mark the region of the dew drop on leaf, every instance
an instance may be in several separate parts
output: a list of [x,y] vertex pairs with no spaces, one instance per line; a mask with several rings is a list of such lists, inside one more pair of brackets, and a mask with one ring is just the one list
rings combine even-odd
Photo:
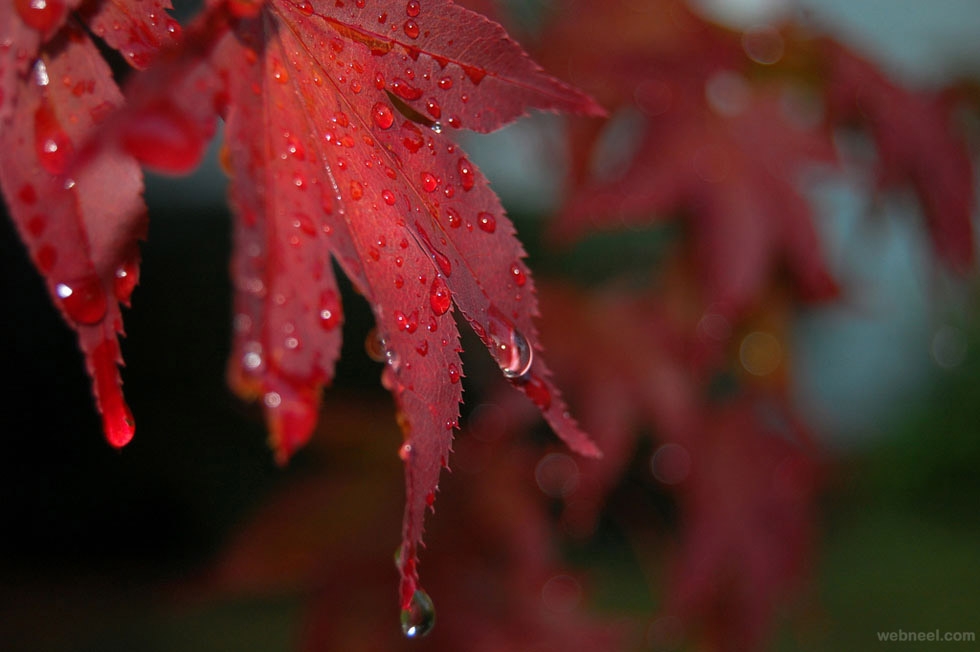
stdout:
[[417,23],[411,19],[407,19],[404,24],[404,32],[409,38],[416,39],[420,33],[420,29]]
[[372,116],[376,125],[383,129],[387,129],[391,127],[394,121],[394,115],[392,110],[386,103],[378,102],[372,107]]
[[485,212],[481,212],[478,216],[478,224],[481,230],[487,233],[494,233],[496,226],[496,222],[494,217],[492,214]]
[[138,276],[137,263],[135,259],[130,259],[117,267],[114,276],[114,293],[118,301],[128,304],[133,291],[138,281]]
[[352,200],[356,201],[360,200],[363,196],[364,192],[362,184],[355,180],[350,181],[350,196]]
[[474,170],[472,165],[466,157],[459,159],[457,167],[459,174],[460,184],[464,191],[469,191],[475,186],[475,179]]
[[510,274],[513,279],[515,283],[518,287],[523,287],[526,283],[527,279],[526,275],[522,269],[517,263],[513,263],[510,268]]
[[453,80],[450,77],[446,76],[439,79],[438,84],[439,88],[444,90],[448,90],[452,88],[453,84]]
[[460,378],[460,372],[458,367],[455,363],[451,363],[448,367],[448,373],[451,383],[455,384],[459,382]]
[[403,634],[408,638],[419,638],[424,636],[432,630],[435,624],[435,610],[433,602],[427,593],[421,589],[417,589],[413,594],[407,608],[402,610],[400,620]]
[[451,303],[451,293],[449,288],[441,276],[436,276],[433,280],[430,290],[430,305],[434,314],[440,316],[444,314],[449,310]]
[[55,288],[56,293],[67,315],[78,324],[91,325],[101,322],[107,312],[107,300],[100,281],[97,276],[93,274],[76,281],[58,283]]
[[314,9],[311,3],[306,0],[304,0],[297,5],[297,9],[305,16],[312,16],[314,12]]
[[48,172],[53,175],[59,175],[65,172],[74,150],[71,141],[58,122],[53,110],[47,102],[43,102],[35,114],[35,142],[36,152],[40,165]]
[[423,91],[411,85],[401,78],[395,78],[391,85],[393,93],[399,97],[406,100],[417,100],[422,96]]
[[365,350],[369,358],[376,362],[384,362],[386,359],[386,348],[384,340],[375,326],[370,330],[365,338]]
[[420,12],[420,4],[419,0],[410,0],[406,5],[406,13],[408,16],[413,18],[418,16]]
[[459,228],[462,224],[462,220],[460,216],[456,210],[452,208],[447,208],[446,211],[448,223],[450,228]]
[[422,172],[420,176],[423,190],[431,193],[438,187],[438,179],[430,172]]
[[340,301],[337,292],[332,290],[325,290],[320,296],[318,315],[320,325],[325,331],[330,331],[337,327],[340,322]]
[[383,200],[387,205],[392,206],[396,203],[396,198],[394,194],[391,190],[384,189],[381,194]]
[[432,98],[426,99],[426,110],[433,118],[438,119],[441,117],[441,108],[437,101]]
[[65,15],[66,6],[64,0],[15,0],[15,6],[18,14],[26,25],[42,33],[47,33],[58,25]]

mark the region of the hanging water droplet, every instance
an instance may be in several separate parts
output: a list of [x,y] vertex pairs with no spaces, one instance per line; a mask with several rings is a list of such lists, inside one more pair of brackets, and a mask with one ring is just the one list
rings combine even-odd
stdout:
[[433,628],[435,624],[435,610],[433,602],[427,593],[421,589],[417,589],[413,594],[408,607],[402,610],[400,620],[403,633],[407,638],[419,638],[428,634]]
[[386,359],[386,343],[376,327],[370,330],[365,338],[365,350],[368,356],[375,362],[384,362]]
[[443,130],[442,124],[438,121],[434,121],[430,127],[433,132],[437,134],[441,134]]

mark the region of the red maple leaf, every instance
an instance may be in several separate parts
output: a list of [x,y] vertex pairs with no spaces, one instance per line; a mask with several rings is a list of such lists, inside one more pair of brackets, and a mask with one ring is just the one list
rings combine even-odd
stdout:
[[[65,162],[75,177],[94,174],[100,161],[126,161],[138,185],[134,159],[167,172],[184,172],[195,166],[219,116],[225,120],[225,166],[232,178],[231,199],[237,218],[233,272],[235,283],[235,342],[229,369],[230,384],[242,395],[262,399],[276,455],[282,462],[308,439],[319,415],[320,388],[331,381],[340,345],[342,316],[333,264],[337,264],[372,305],[386,365],[382,381],[395,397],[405,441],[399,452],[406,466],[407,504],[404,522],[401,603],[408,608],[418,588],[416,562],[425,510],[431,506],[441,468],[446,466],[461,397],[462,369],[454,306],[484,342],[509,380],[535,403],[561,438],[581,454],[596,455],[598,451],[571,419],[540,354],[533,320],[537,311],[533,283],[513,227],[485,179],[447,133],[458,128],[489,131],[522,116],[528,107],[601,115],[594,101],[544,73],[497,24],[445,0],[382,1],[233,0],[210,3],[180,46],[162,53],[150,70],[127,87],[127,107],[99,130],[85,123],[72,136],[82,154]],[[116,332],[122,329],[116,306],[105,301],[103,285],[125,261],[124,280],[135,282],[135,249],[123,249],[114,238],[99,244],[98,254],[130,258],[101,262],[95,271],[69,269],[77,287],[65,307],[68,316],[96,332],[91,347],[80,329],[107,423],[126,423],[125,437],[106,430],[119,446],[132,434],[132,423],[118,390]],[[109,32],[134,9],[126,2],[106,3],[87,16],[94,31],[119,47],[137,66],[148,62],[160,39],[139,25],[121,35]],[[12,161],[7,159],[4,189],[9,198],[20,186]],[[57,294],[67,273],[58,267],[47,274]],[[111,395],[102,392],[103,383],[116,388]],[[104,177],[96,189],[112,187]]]
[[[123,333],[119,303],[128,304],[138,273],[137,241],[145,232],[141,171],[133,157],[117,150],[86,151],[88,137],[122,104],[123,98],[104,59],[78,21],[83,19],[95,33],[106,33],[108,43],[128,54],[133,65],[146,65],[149,49],[175,40],[180,28],[164,13],[170,4],[158,1],[135,3],[119,2],[94,5],[78,16],[69,12],[81,3],[56,0],[43,3],[18,0],[0,5],[0,42],[3,48],[0,60],[0,147],[0,182],[12,217],[55,302],[69,325],[77,331],[109,443],[123,447],[133,437],[133,419],[124,401],[116,365],[120,360],[117,334]],[[86,157],[85,166],[76,166],[76,157]]]

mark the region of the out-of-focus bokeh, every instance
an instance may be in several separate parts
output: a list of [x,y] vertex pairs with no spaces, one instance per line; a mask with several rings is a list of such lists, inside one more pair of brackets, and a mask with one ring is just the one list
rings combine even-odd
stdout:
[[[552,228],[572,189],[565,119],[538,115],[493,135],[466,138],[463,144],[503,198],[527,247],[543,296],[545,346],[577,416],[611,432],[632,428],[629,438],[605,443],[622,466],[602,472],[564,451],[501,381],[478,341],[467,342],[464,426],[429,524],[421,570],[439,615],[432,636],[420,642],[400,639],[393,562],[404,498],[394,409],[362,344],[373,323],[365,301],[347,288],[344,353],[313,444],[282,469],[274,465],[259,410],[234,398],[223,383],[230,331],[230,223],[216,151],[192,179],[148,178],[151,224],[139,289],[126,316],[124,387],[140,426],[134,442],[118,453],[104,443],[74,337],[60,321],[8,220],[0,220],[0,368],[8,375],[0,424],[0,649],[50,652],[453,649],[460,650],[655,650],[724,648],[711,633],[745,633],[745,642],[777,650],[874,649],[880,632],[980,632],[980,526],[975,515],[980,492],[980,328],[975,272],[961,277],[942,268],[912,189],[878,193],[862,162],[876,159],[869,137],[838,133],[836,144],[862,154],[838,169],[803,176],[819,247],[841,294],[831,302],[804,305],[782,284],[759,291],[763,299],[738,314],[706,310],[690,319],[698,259],[672,256],[695,228],[671,221],[650,229],[630,223],[556,246]],[[980,76],[980,8],[972,0],[700,0],[702,13],[740,33],[765,34],[764,26],[790,19],[815,33],[830,34],[872,61],[898,83],[929,90]],[[536,39],[564,9],[558,0],[499,3],[497,16],[539,56],[549,45]],[[602,136],[612,168],[628,159],[650,113],[614,113],[615,131]],[[976,103],[957,114],[977,164],[980,118]],[[675,2],[633,2],[641,20],[672,24],[657,12]],[[691,389],[690,375],[705,383],[709,396]]]

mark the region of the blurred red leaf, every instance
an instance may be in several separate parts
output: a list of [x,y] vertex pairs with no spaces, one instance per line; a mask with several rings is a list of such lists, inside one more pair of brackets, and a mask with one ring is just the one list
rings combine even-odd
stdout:
[[[228,597],[249,593],[299,593],[313,596],[306,606],[304,650],[405,650],[417,644],[406,640],[395,624],[395,614],[386,606],[393,569],[377,563],[392,552],[388,538],[378,535],[378,528],[390,522],[394,459],[381,437],[366,445],[362,433],[367,429],[380,434],[393,427],[378,406],[349,400],[333,402],[330,438],[314,441],[313,474],[284,486],[236,536],[203,589],[206,594]],[[445,478],[439,513],[427,537],[434,554],[426,562],[427,584],[436,596],[438,627],[426,638],[427,649],[484,651],[517,649],[602,651],[620,649],[625,628],[586,615],[587,579],[558,565],[545,503],[533,484],[534,457],[530,450],[491,445],[465,431],[456,443],[457,471]]]
[[881,187],[910,186],[917,194],[927,221],[934,248],[939,257],[955,271],[965,274],[972,270],[975,255],[972,216],[976,200],[971,159],[963,135],[955,132],[950,104],[939,94],[910,91],[891,81],[874,65],[831,39],[821,39],[818,50],[826,77],[827,99],[832,119],[845,124],[857,124],[868,128],[877,148],[877,174]]

